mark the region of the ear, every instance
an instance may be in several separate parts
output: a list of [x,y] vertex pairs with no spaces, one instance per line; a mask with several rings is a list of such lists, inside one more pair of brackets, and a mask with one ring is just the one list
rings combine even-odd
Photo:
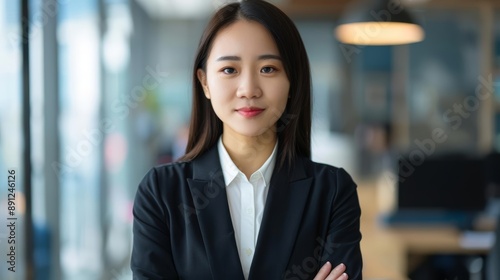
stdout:
[[204,93],[207,99],[210,99],[210,94],[207,83],[207,79],[205,71],[204,71],[200,68],[198,69],[197,70],[197,77],[199,81],[203,88]]

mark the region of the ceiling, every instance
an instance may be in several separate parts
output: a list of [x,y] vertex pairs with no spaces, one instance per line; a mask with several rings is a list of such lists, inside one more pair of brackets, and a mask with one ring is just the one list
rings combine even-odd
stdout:
[[[206,17],[218,7],[226,3],[237,1],[235,0],[135,0],[151,17],[160,19],[173,18],[202,18]],[[268,0],[276,5],[292,17],[335,17],[341,14],[348,4],[358,0]],[[482,7],[487,9],[496,8],[500,8],[500,0],[399,0],[406,6],[410,8],[450,9],[478,9]],[[368,2],[374,0],[364,0]]]
[[[291,16],[305,17],[318,16],[338,16],[345,9],[347,5],[353,2],[360,1],[358,0],[289,0],[285,3],[277,5]],[[500,8],[500,0],[400,0],[405,7],[414,8],[445,9],[476,9],[483,6]],[[374,0],[365,0],[369,2]]]

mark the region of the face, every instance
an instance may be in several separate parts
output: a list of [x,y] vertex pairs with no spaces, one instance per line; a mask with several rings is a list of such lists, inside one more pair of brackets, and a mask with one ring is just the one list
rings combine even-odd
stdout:
[[224,133],[235,134],[250,137],[255,137],[270,133],[275,133],[275,124],[284,112],[288,98],[290,84],[288,79],[274,39],[264,26],[254,21],[239,20],[219,31],[214,39],[206,64],[206,72],[200,69],[196,72],[204,90],[205,96],[209,99],[216,114],[222,121]]

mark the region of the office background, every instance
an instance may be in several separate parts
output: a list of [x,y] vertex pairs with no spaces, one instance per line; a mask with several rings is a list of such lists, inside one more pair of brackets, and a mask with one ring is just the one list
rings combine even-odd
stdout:
[[[225,0],[18,0],[0,0],[0,279],[131,279],[130,260],[133,198],[139,181],[150,167],[173,160],[182,154],[186,139],[191,103],[191,69],[197,44],[208,17]],[[357,46],[342,44],[334,36],[333,31],[348,1],[333,1],[271,0],[290,15],[298,27],[307,49],[312,70],[314,100],[312,148],[314,160],[346,168],[360,185],[394,184],[398,158],[416,151],[425,156],[458,153],[482,157],[500,148],[500,3],[494,0],[460,1],[442,0],[402,1],[425,30],[425,41],[409,45],[393,46]],[[8,227],[8,170],[15,170],[16,273],[8,272],[8,237],[12,235]],[[434,137],[437,128],[446,141],[433,141],[431,146],[424,144]],[[23,26],[29,27],[22,36]]]

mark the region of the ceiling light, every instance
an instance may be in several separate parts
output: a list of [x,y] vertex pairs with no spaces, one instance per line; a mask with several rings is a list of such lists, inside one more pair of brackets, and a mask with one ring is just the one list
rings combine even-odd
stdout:
[[347,8],[344,14],[340,19],[339,24],[335,30],[335,35],[342,43],[358,45],[396,45],[413,43],[422,41],[425,36],[424,30],[415,22],[410,14],[402,4],[400,0],[370,0],[356,2]]

